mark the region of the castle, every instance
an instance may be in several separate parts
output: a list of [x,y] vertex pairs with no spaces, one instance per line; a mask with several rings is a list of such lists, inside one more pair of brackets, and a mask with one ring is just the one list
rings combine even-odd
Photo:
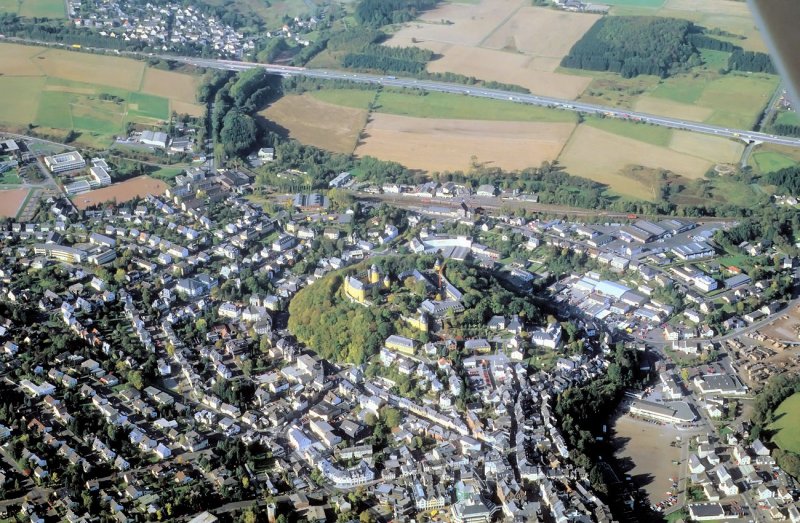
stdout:
[[388,274],[383,277],[377,267],[373,264],[368,271],[352,276],[345,276],[344,285],[345,294],[352,299],[360,303],[365,303],[367,299],[367,293],[371,291],[376,286],[383,289],[389,289],[391,285],[391,281]]

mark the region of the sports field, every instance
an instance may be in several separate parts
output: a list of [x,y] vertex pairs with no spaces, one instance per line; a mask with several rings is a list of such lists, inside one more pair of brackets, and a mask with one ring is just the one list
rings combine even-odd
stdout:
[[540,165],[544,161],[552,161],[556,158],[574,128],[575,123],[514,122],[482,121],[458,119],[418,118],[377,113],[373,113],[355,152],[360,156],[373,156],[381,159],[395,161],[412,168],[430,171],[443,171],[468,170],[474,161],[481,164],[512,170]]
[[140,176],[113,185],[81,194],[74,197],[73,202],[78,209],[84,209],[90,206],[113,201],[119,203],[126,202],[136,197],[144,197],[148,194],[156,195],[160,195],[164,193],[168,187],[163,181],[152,178],[148,176]]
[[4,190],[0,191],[0,217],[15,218],[29,193],[29,189],[15,189],[13,190]]
[[123,132],[127,122],[154,124],[168,119],[172,109],[180,113],[201,114],[203,108],[194,102],[194,92],[198,79],[194,76],[152,69],[141,62],[123,58],[4,43],[0,47],[0,90],[3,94],[5,103],[0,106],[0,121],[10,125],[24,126],[31,123],[44,128],[69,130],[74,129],[81,133],[80,141],[97,144]]
[[445,3],[433,10],[423,13],[419,20],[407,24],[392,36],[386,45],[399,46],[416,46],[432,50],[438,57],[427,66],[430,72],[452,72],[483,79],[520,85],[529,88],[533,93],[564,98],[576,98],[590,82],[589,78],[555,72],[560,60],[597,19],[596,15],[572,13],[541,7],[534,7],[524,0],[482,0],[471,3]]
[[800,454],[800,431],[797,430],[800,425],[800,393],[796,393],[782,402],[775,412],[776,421],[771,424],[769,428],[777,431],[772,440],[782,449]]

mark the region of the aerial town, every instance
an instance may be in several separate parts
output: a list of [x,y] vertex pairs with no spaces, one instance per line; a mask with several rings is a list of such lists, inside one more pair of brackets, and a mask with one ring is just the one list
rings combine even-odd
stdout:
[[[282,514],[307,521],[438,520],[459,522],[615,520],[608,503],[659,513],[679,512],[692,520],[800,521],[795,481],[777,466],[770,447],[751,435],[742,404],[774,374],[798,370],[792,329],[800,329],[800,313],[792,293],[798,270],[794,258],[759,242],[737,245],[743,255],[765,259],[755,274],[724,260],[715,236],[730,224],[681,218],[584,221],[489,209],[492,202],[536,202],[536,195],[503,193],[493,186],[470,187],[454,183],[364,185],[346,171],[329,182],[330,191],[286,195],[282,205],[265,207],[248,199],[255,182],[244,171],[203,167],[187,169],[162,193],[80,210],[65,196],[43,199],[36,221],[4,221],[0,265],[2,372],[2,511],[35,521],[154,520],[211,521],[260,506],[272,521]],[[609,417],[668,437],[651,473],[667,492],[639,489],[623,471],[600,467],[575,449],[610,437],[605,423],[587,435],[589,444],[564,428],[564,394],[595,381],[618,386],[623,401]],[[373,354],[362,344],[344,356],[322,357],[326,349],[304,344],[305,331],[293,326],[305,293],[334,284],[337,306],[397,317],[372,326],[351,320],[349,335],[363,341],[382,331]],[[3,150],[59,179],[73,198],[111,183],[113,171],[104,158],[85,159],[78,150],[22,159],[30,141],[8,138]],[[606,484],[618,484],[618,498],[603,502],[596,492]],[[142,140],[166,148],[169,137],[148,134]],[[405,202],[393,208],[372,198],[383,194]],[[273,150],[262,150],[261,161],[272,161]],[[342,200],[343,190],[359,197]]]

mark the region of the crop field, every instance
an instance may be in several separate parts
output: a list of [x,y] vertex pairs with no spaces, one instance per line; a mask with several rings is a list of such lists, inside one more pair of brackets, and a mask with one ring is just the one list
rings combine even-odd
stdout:
[[631,171],[630,166],[641,166],[653,170],[666,169],[678,175],[691,179],[702,177],[715,162],[642,141],[616,134],[587,125],[581,125],[573,134],[559,158],[559,162],[572,174],[588,178],[609,185],[610,189],[619,194],[652,201],[656,198],[659,181],[654,175],[654,171]]
[[361,156],[370,155],[381,159],[395,161],[412,168],[430,171],[468,170],[474,161],[485,165],[496,166],[511,170],[540,165],[543,160],[551,161],[556,158],[573,130],[574,123],[507,122],[422,118],[373,113],[355,152]]
[[772,439],[780,448],[800,454],[800,433],[797,429],[800,424],[800,393],[796,393],[782,402],[775,412],[777,420],[771,424],[769,428],[778,431]]
[[73,202],[78,209],[84,209],[90,206],[112,201],[119,203],[126,202],[136,197],[144,197],[148,194],[156,195],[160,195],[164,193],[168,187],[163,181],[152,178],[148,176],[140,176],[110,186],[88,192],[74,197]]
[[199,79],[194,76],[148,68],[141,62],[129,59],[0,43],[0,90],[3,94],[5,103],[0,108],[0,122],[10,125],[24,126],[30,123],[49,129],[75,129],[82,133],[77,141],[95,146],[102,146],[109,137],[122,133],[127,122],[151,124],[168,119],[171,110],[193,114],[202,114],[202,107],[194,102],[194,91]]
[[356,147],[359,134],[366,124],[367,110],[335,105],[320,101],[308,94],[285,96],[259,113],[276,126],[275,131],[281,132],[304,143],[336,152],[351,153]]
[[30,18],[36,17],[39,18],[66,18],[65,7],[64,1],[60,0],[0,0],[0,13],[11,13]]
[[29,193],[29,189],[15,189],[13,190],[4,190],[0,191],[0,217],[15,218]]
[[376,90],[346,89],[324,89],[309,92],[308,94],[315,99],[329,104],[353,108],[366,110],[376,97]]
[[448,3],[425,13],[419,19],[402,27],[386,44],[396,46],[416,46],[430,49],[440,57],[427,66],[430,72],[454,72],[477,78],[521,85],[538,94],[568,98],[576,98],[590,82],[590,78],[556,72],[561,59],[597,19],[595,15],[572,13],[541,7],[533,7],[523,0],[483,0],[471,4]]
[[654,145],[663,146],[669,145],[673,131],[670,129],[663,127],[631,122],[614,118],[609,118],[587,117],[584,124],[622,136],[646,142]]

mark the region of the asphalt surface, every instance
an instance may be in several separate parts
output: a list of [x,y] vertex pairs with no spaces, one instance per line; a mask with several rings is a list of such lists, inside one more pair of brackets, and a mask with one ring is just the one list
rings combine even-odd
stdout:
[[201,67],[239,71],[261,66],[271,73],[286,76],[303,76],[322,79],[341,80],[400,88],[409,88],[427,91],[466,95],[475,97],[507,101],[524,104],[564,109],[582,113],[623,119],[671,128],[742,140],[746,142],[762,142],[794,147],[800,147],[800,138],[784,137],[748,130],[732,129],[679,119],[576,101],[474,86],[373,74],[345,72],[336,70],[316,69],[213,59],[173,56],[160,56],[169,59]]

